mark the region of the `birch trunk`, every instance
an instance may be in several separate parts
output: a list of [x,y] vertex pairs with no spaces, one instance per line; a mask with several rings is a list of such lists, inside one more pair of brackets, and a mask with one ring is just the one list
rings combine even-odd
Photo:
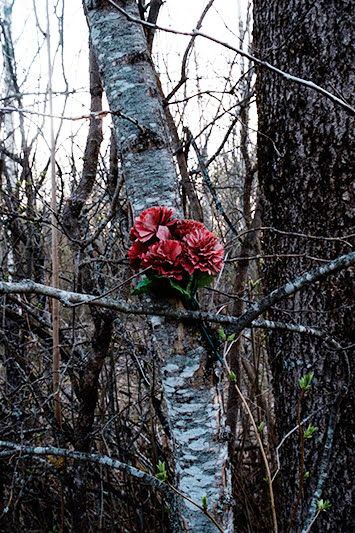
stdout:
[[[1,19],[2,43],[2,53],[4,77],[2,92],[6,106],[10,106],[15,104],[13,95],[17,92],[14,84],[12,68],[15,63],[14,59],[11,34],[12,6],[9,0],[3,0],[0,15]],[[9,273],[9,280],[11,280],[14,269],[14,261],[11,238],[4,226],[0,227],[0,257],[1,265],[6,265],[6,269]],[[16,154],[15,139],[15,127],[12,113],[4,113],[1,119],[0,126],[0,133],[3,129],[3,144],[5,149],[12,154]],[[12,159],[4,155],[2,162],[2,171],[0,177],[0,189],[5,188],[6,177],[7,175],[12,190],[15,190],[18,170],[17,165]]]
[[[122,116],[113,116],[114,127],[129,199],[134,215],[151,205],[166,205],[174,208],[181,214],[181,207],[178,195],[178,183],[171,146],[171,141],[154,70],[143,29],[138,25],[130,22],[120,13],[112,7],[88,1],[84,3],[91,36],[111,111],[120,112]],[[153,324],[155,349],[161,356],[161,377],[167,408],[167,414],[172,436],[178,488],[200,504],[202,496],[207,496],[210,510],[227,531],[232,531],[230,492],[230,479],[227,454],[227,443],[222,402],[218,389],[213,383],[217,376],[207,376],[204,366],[208,357],[199,337],[193,329],[187,326],[185,330],[174,322],[157,319]],[[208,533],[218,530],[201,511],[186,503],[181,509],[183,519],[190,531]],[[119,2],[130,15],[138,17],[138,7],[134,0]],[[172,529],[182,531],[181,521],[177,520]]]

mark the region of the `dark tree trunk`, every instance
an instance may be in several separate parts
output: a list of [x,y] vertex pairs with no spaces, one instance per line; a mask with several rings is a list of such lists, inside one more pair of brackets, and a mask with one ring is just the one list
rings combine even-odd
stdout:
[[[268,254],[302,254],[303,257],[279,258],[267,263],[265,271],[266,291],[319,264],[316,258],[329,259],[350,251],[349,239],[330,240],[351,233],[351,117],[346,111],[308,89],[280,78],[266,69],[258,70],[257,97],[259,125],[258,152],[258,171],[263,197],[263,225],[279,230],[328,237],[317,239],[280,234],[272,230],[263,232],[264,251]],[[320,513],[311,531],[352,531],[350,506],[351,488],[351,416],[350,351],[333,351],[318,340],[278,331],[269,335],[269,349],[272,368],[279,442],[297,423],[297,404],[300,398],[299,377],[314,370],[314,380],[310,391],[300,405],[300,419],[310,416],[304,427],[311,423],[318,428],[313,439],[305,439],[305,471],[309,471],[309,478],[305,479],[303,492],[300,471],[300,438],[297,430],[288,438],[280,449],[281,469],[275,481],[280,531],[306,531],[317,512],[317,499],[329,500],[333,506],[328,512]],[[352,85],[350,67],[354,59],[351,43],[351,14],[353,6],[351,0],[281,0],[274,2],[254,0],[254,43],[259,57],[292,74],[311,80],[350,103]],[[269,318],[317,326],[328,331],[345,345],[351,345],[351,303],[350,272],[346,271],[323,283],[304,290],[272,310]]]

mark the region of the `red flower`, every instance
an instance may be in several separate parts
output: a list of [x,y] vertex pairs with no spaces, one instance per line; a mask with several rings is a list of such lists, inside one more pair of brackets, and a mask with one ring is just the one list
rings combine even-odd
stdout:
[[200,222],[192,219],[184,219],[182,220],[177,220],[174,229],[174,235],[179,238],[182,238],[192,231],[197,228],[204,229],[206,229],[203,223]]
[[136,240],[129,249],[127,254],[130,261],[130,265],[136,270],[139,270],[141,266],[141,262],[145,255],[148,249],[148,245],[137,240]]
[[171,232],[169,228],[176,224],[176,220],[172,219],[173,210],[162,206],[157,207],[152,207],[145,210],[135,219],[135,225],[131,228],[130,235],[132,240],[138,240],[142,242],[147,242],[154,238],[156,238],[162,241],[172,238]]
[[182,265],[191,276],[196,270],[209,273],[211,275],[215,275],[219,273],[223,265],[224,250],[217,237],[203,226],[203,227],[198,226],[194,230],[190,232],[183,238],[183,242],[185,245],[185,252],[182,261]]
[[145,210],[136,218],[135,223],[131,231],[131,239],[134,241],[128,252],[130,263],[135,270],[147,268],[151,269],[152,273],[179,281],[184,280],[195,273],[204,272],[214,276],[222,269],[224,250],[217,237],[206,228],[202,223],[195,220],[177,220],[172,218],[174,210],[161,206],[156,206]]
[[155,243],[150,246],[148,252],[143,256],[142,265],[143,268],[151,267],[157,274],[179,280],[183,279],[184,271],[181,265],[181,262],[183,247],[181,243],[175,240],[167,239],[169,240],[163,240]]

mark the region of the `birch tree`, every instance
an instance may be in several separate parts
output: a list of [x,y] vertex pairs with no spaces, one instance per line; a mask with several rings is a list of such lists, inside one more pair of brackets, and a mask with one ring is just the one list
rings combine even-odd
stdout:
[[[92,44],[97,58],[110,108],[114,115],[115,136],[118,146],[127,192],[134,216],[149,206],[162,205],[175,208],[181,214],[181,203],[177,195],[178,185],[170,138],[157,81],[157,77],[148,49],[146,37],[142,27],[130,21],[112,5],[86,2],[85,6]],[[230,474],[228,464],[227,441],[223,406],[221,402],[221,383],[213,384],[215,377],[207,373],[206,366],[208,357],[201,339],[193,329],[182,326],[178,329],[167,321],[154,320],[152,324],[159,361],[167,413],[171,434],[178,488],[199,503],[206,496],[210,511],[224,524],[226,532],[232,529]],[[201,512],[188,503],[182,514],[192,531],[214,531],[215,527]],[[135,0],[121,3],[131,16],[139,17],[138,7]],[[181,520],[177,520],[176,529],[182,529]]]
[[[351,103],[346,61],[349,5],[295,2],[269,6],[255,0],[255,46],[250,54],[250,9],[240,27],[238,44],[222,23],[217,0],[201,0],[193,31],[158,23],[161,0],[89,0],[81,1],[30,2],[31,6],[4,0],[0,19],[5,88],[0,113],[8,133],[0,140],[2,163],[0,222],[14,258],[11,262],[5,246],[0,269],[1,320],[0,325],[0,530],[77,531],[263,531],[284,532],[349,528],[349,408],[350,298],[348,287],[355,255],[351,250],[350,189],[348,180]],[[132,288],[143,273],[130,269],[129,229],[141,211],[156,204],[174,208],[177,217],[199,219],[218,235],[226,248],[222,273],[199,293],[200,310],[167,294],[135,295]],[[58,388],[61,405],[61,423],[56,423],[53,411],[50,308],[53,300],[60,309]],[[186,39],[177,80],[171,63],[160,60],[167,50],[153,46],[157,35],[162,39],[170,34],[173,51]],[[66,28],[73,25],[69,13],[75,13],[75,24],[87,38],[85,15],[89,26],[89,77],[82,76],[83,56],[73,59],[78,50],[87,55],[87,39],[69,38]],[[51,284],[50,231],[59,230],[60,284]],[[259,151],[256,163],[254,111],[255,71],[258,75]],[[50,161],[56,188],[57,215],[48,203]],[[55,131],[52,148],[48,145],[51,121]],[[71,58],[78,70],[66,70]],[[22,27],[22,11],[29,16]],[[210,35],[203,29],[213,22]],[[51,54],[45,51],[51,36]]]

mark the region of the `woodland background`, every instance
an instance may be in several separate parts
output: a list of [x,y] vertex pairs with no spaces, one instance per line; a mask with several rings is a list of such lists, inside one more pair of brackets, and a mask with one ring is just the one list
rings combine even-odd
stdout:
[[[32,0],[1,0],[0,199],[0,529],[5,532],[113,531],[132,532],[179,531],[296,532],[351,532],[354,528],[351,515],[353,437],[352,428],[353,385],[352,270],[354,251],[352,159],[353,83],[352,3],[348,0],[208,1],[185,2],[130,0]],[[185,310],[178,300],[133,295],[134,273],[128,265],[129,230],[140,210],[153,205],[173,206],[180,216],[200,220],[220,237],[226,249],[224,270],[211,286],[199,292],[200,312]],[[207,327],[215,348],[201,334],[201,324]]]

